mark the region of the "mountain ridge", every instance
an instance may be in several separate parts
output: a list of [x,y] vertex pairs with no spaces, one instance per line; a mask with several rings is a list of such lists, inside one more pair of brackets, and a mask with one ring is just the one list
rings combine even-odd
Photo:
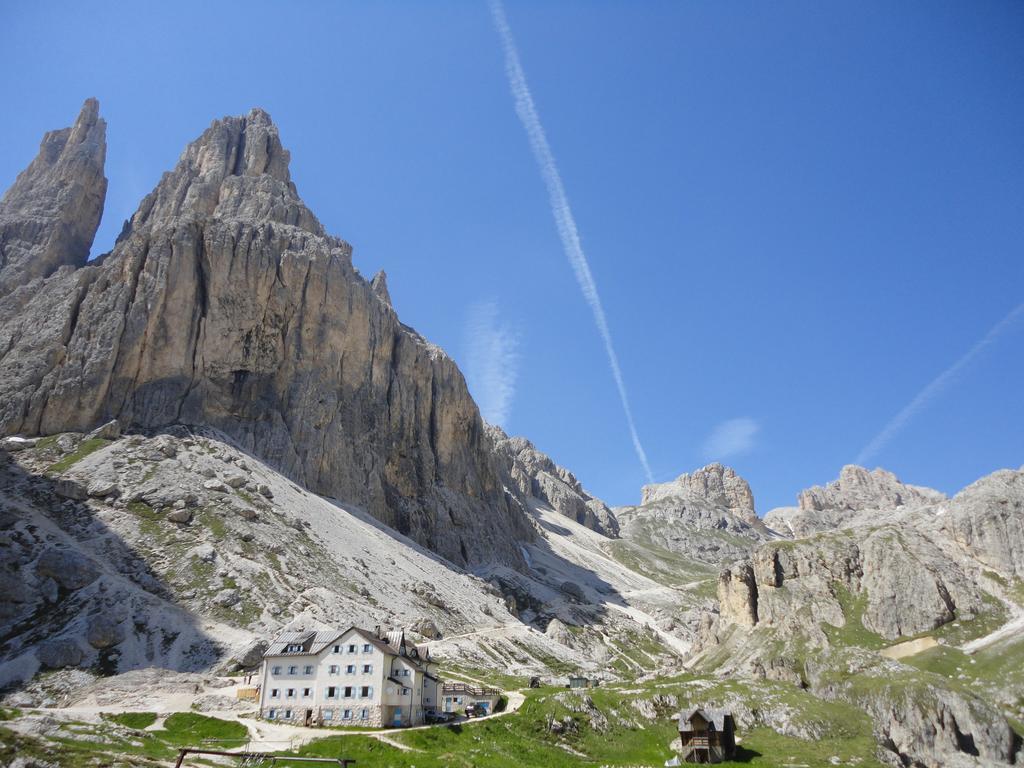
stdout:
[[[0,378],[0,602],[8,627],[0,637],[0,682],[9,705],[35,707],[53,682],[80,691],[82,679],[117,674],[128,688],[140,666],[190,674],[251,668],[264,638],[286,627],[400,621],[448,663],[484,675],[595,673],[618,684],[680,685],[685,700],[726,686],[743,723],[815,740],[833,733],[819,722],[791,722],[786,696],[762,708],[758,693],[784,683],[804,713],[835,702],[873,714],[877,758],[891,765],[1013,765],[1021,744],[1008,717],[1024,722],[1024,680],[1012,663],[1024,650],[1024,468],[992,472],[949,498],[878,469],[845,466],[835,481],[801,491],[796,505],[757,516],[751,487],[732,468],[715,463],[641,489],[641,504],[612,509],[531,442],[484,423],[453,360],[397,317],[383,270],[368,281],[352,266],[349,243],[328,234],[298,195],[276,127],[264,110],[213,121],[142,201],[108,254],[87,262],[104,195],[105,124],[90,99],[73,127],[46,134],[39,155],[0,202]],[[587,726],[568,716],[534,730],[555,739]],[[670,704],[656,697],[632,706],[657,720]],[[606,726],[592,704],[580,703],[596,733]]]

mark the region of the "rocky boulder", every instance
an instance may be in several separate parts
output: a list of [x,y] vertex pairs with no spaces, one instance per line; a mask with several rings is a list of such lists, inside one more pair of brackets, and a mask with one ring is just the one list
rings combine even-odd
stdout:
[[90,618],[87,626],[86,637],[87,642],[95,649],[106,649],[120,644],[125,639],[125,633],[120,621],[110,616],[98,615]]
[[36,655],[43,667],[49,669],[59,669],[76,666],[81,663],[84,655],[82,649],[74,641],[67,639],[56,639],[44,643],[37,648]]
[[571,648],[573,644],[573,637],[571,633],[564,623],[557,618],[552,618],[548,624],[545,632],[546,636],[560,644]]
[[49,577],[66,589],[71,590],[81,589],[96,580],[99,575],[99,568],[88,558],[79,552],[70,549],[50,548],[41,553],[36,563],[36,572],[39,577]]

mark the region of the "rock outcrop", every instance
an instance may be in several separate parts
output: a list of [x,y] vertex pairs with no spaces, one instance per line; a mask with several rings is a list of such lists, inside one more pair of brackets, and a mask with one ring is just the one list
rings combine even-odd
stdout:
[[58,264],[82,265],[102,206],[102,124],[89,101],[75,128],[47,135],[41,155],[5,198],[5,216],[30,216],[34,191],[65,180],[72,191],[44,201],[54,232],[37,236],[42,245],[9,252],[0,271],[4,285],[20,288],[0,300],[0,434],[47,435],[65,431],[86,432],[115,418],[127,429],[159,429],[175,424],[211,426],[315,492],[363,506],[380,520],[456,563],[522,562],[516,540],[529,540],[533,531],[503,489],[502,474],[460,371],[446,354],[397,320],[382,275],[372,287],[352,266],[350,245],[328,234],[298,196],[276,128],[264,111],[215,121],[186,151],[134,213],[110,254],[76,269],[51,271]]
[[19,176],[0,201],[0,298],[35,279],[47,277],[65,265],[77,267],[85,263],[102,215],[107,183],[104,173],[105,151],[105,122],[99,117],[97,100],[90,99],[85,102],[74,126],[45,133],[37,156]]
[[500,457],[511,487],[524,497],[533,497],[547,504],[557,512],[597,531],[613,537],[618,535],[619,527],[616,517],[603,501],[589,494],[570,471],[558,465],[550,457],[539,451],[528,439],[521,437],[510,437],[498,427],[487,424],[487,430],[496,452]]
[[796,508],[786,507],[773,510],[765,515],[764,523],[773,529],[799,537],[820,531],[825,531],[860,522],[885,522],[893,516],[901,514],[911,509],[944,501],[945,495],[932,489],[902,483],[894,474],[883,469],[870,470],[854,465],[847,465],[842,468],[838,479],[823,486],[815,486],[800,492]]
[[977,481],[961,491],[947,503],[940,505],[933,515],[923,516],[926,523],[954,541],[966,553],[986,566],[1006,576],[1024,579],[1024,466],[1017,470],[1000,470]]
[[621,536],[632,541],[682,555],[699,562],[715,566],[748,555],[754,546],[770,539],[773,535],[756,515],[753,495],[747,482],[728,467],[715,463],[691,473],[684,473],[672,482],[643,486],[641,505],[636,507],[618,507],[614,511],[619,523]]
[[642,489],[641,505],[673,497],[701,499],[714,506],[724,508],[735,514],[748,520],[756,520],[754,497],[748,483],[731,468],[718,463],[712,463],[692,473],[684,473],[674,480],[666,483],[645,485]]
[[[720,610],[724,620],[744,626],[763,624],[782,628],[788,636],[812,634],[820,644],[821,636],[813,630],[816,622],[842,628],[850,621],[890,641],[934,629],[959,617],[970,619],[984,606],[980,591],[957,563],[949,558],[935,543],[917,531],[885,527],[858,534],[851,532],[819,536],[794,542],[769,543],[755,550],[749,563],[738,564],[722,572],[719,583]],[[862,598],[862,614],[848,614],[851,604]]]

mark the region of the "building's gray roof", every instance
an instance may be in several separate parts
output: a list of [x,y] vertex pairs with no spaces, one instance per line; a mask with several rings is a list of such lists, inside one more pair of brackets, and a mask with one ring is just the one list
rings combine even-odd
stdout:
[[[327,646],[340,637],[342,633],[332,631],[296,631],[284,632],[273,640],[264,656],[301,656],[318,654]],[[288,651],[284,650],[291,645],[302,645],[302,651]]]
[[[429,653],[422,652],[419,647],[406,643],[403,630],[388,631],[385,639],[379,638],[376,632],[355,626],[352,626],[341,632],[333,630],[323,631],[296,631],[284,632],[272,641],[264,656],[296,656],[315,655],[353,630],[361,635],[366,641],[387,655],[402,656],[418,669],[424,669],[425,662],[429,661]],[[301,645],[304,650],[287,652],[284,648],[297,644]],[[404,655],[401,650],[404,645],[406,651]]]
[[699,714],[706,721],[713,724],[715,730],[720,732],[725,730],[725,722],[727,717],[732,719],[732,714],[728,711],[723,709],[703,708],[695,708],[682,711],[679,716],[679,731],[684,732],[691,731],[692,727],[690,722],[694,716]]

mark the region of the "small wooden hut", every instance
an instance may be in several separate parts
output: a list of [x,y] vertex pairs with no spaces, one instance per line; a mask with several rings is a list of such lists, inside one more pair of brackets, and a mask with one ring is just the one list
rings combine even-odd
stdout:
[[735,722],[731,713],[722,710],[698,709],[680,713],[679,720],[679,729],[682,747],[681,760],[685,763],[717,763],[733,758],[736,750],[735,735]]

